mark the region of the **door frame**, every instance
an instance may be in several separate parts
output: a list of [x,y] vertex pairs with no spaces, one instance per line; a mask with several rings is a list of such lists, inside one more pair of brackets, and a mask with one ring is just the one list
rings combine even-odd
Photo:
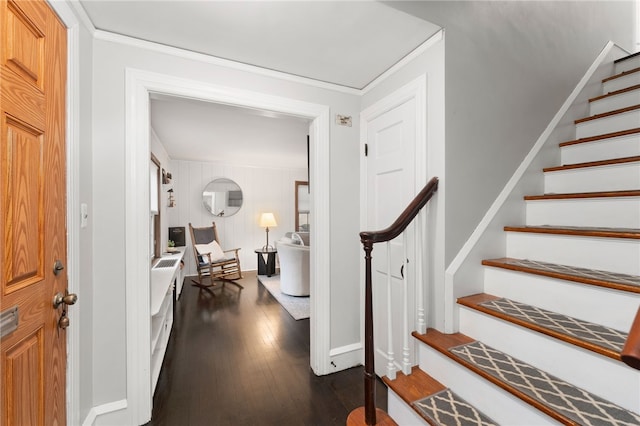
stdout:
[[80,288],[80,213],[80,106],[80,23],[68,3],[51,0],[46,0],[51,9],[56,13],[67,30],[66,121],[65,125],[66,139],[66,213],[67,237],[67,265],[68,291],[80,295],[78,308],[69,309],[68,313],[71,325],[67,330],[66,400],[67,412],[67,424],[80,424],[80,329],[81,325],[80,314],[82,307],[82,296]]
[[146,423],[151,418],[152,402],[150,371],[150,309],[149,305],[150,289],[150,270],[148,262],[149,218],[148,210],[149,190],[148,180],[149,172],[149,98],[152,93],[177,96],[230,105],[278,112],[312,119],[310,178],[314,194],[311,201],[311,214],[314,230],[314,249],[311,253],[311,291],[314,296],[311,300],[310,335],[310,364],[315,374],[326,374],[332,370],[330,364],[330,299],[329,286],[317,284],[330,282],[330,223],[329,174],[330,110],[329,106],[167,75],[135,69],[127,67],[125,90],[125,226],[127,238],[125,244],[125,255],[127,354],[127,403],[132,424]]
[[[368,107],[360,113],[360,131],[362,143],[360,161],[360,229],[374,231],[368,228],[367,217],[367,208],[368,204],[367,189],[368,176],[367,161],[364,144],[368,142],[368,129],[369,123],[385,113],[397,107],[410,100],[415,100],[415,154],[414,161],[415,175],[414,180],[416,191],[421,190],[427,180],[427,74],[423,74]],[[365,287],[365,264],[360,262],[360,310],[364,313]],[[360,324],[361,336],[364,336],[364,316],[361,316]]]

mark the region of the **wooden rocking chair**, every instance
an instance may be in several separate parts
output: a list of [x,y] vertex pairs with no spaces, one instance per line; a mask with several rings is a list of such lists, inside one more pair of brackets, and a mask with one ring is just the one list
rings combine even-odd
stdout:
[[[243,278],[238,254],[239,248],[224,250],[220,249],[220,243],[215,222],[213,222],[211,227],[194,228],[190,222],[189,227],[191,238],[193,252],[198,274],[198,279],[192,279],[193,285],[202,288],[208,289],[215,286],[215,281],[229,282],[237,286],[242,289],[243,286],[234,281]],[[205,284],[207,278],[209,283]]]

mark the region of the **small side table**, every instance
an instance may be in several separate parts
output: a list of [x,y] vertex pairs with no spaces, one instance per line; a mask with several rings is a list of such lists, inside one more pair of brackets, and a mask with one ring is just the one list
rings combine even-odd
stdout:
[[[257,255],[258,267],[258,275],[266,275],[270,277],[275,274],[276,268],[276,257],[277,249],[272,248],[265,249],[262,248],[254,250]],[[266,262],[265,259],[265,254],[266,256]]]

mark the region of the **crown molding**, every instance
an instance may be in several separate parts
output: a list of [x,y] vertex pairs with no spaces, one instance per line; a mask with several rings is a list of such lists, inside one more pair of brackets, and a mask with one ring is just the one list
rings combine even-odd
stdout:
[[359,95],[364,95],[402,68],[419,56],[425,52],[435,44],[443,39],[444,35],[444,29],[441,29],[415,49],[409,53],[399,61],[359,91]]
[[256,74],[278,79],[306,85],[353,95],[360,95],[362,90],[353,88],[294,75],[282,72],[233,61],[184,49],[169,46],[101,30],[96,30],[94,34],[95,39],[105,41],[122,44],[143,49],[196,61]]

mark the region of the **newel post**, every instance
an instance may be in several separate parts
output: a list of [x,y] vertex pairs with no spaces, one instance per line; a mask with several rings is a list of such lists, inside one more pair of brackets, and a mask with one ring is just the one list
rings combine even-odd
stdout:
[[372,267],[371,254],[373,247],[373,241],[362,241],[365,253],[365,371],[364,375],[365,403],[365,421],[367,425],[376,425],[375,391],[374,345],[373,316],[372,273]]

